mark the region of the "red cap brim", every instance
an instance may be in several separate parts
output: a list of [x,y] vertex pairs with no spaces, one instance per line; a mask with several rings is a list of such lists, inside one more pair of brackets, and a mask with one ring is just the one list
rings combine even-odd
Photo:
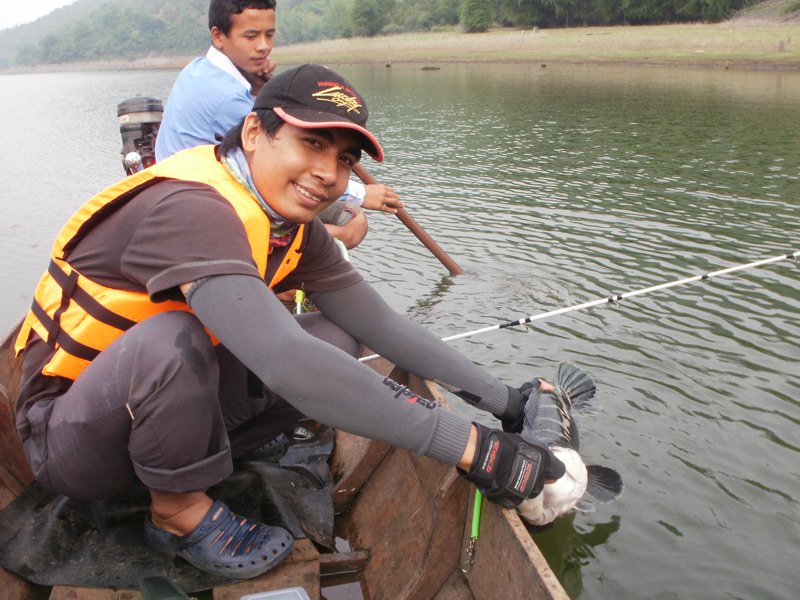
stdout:
[[314,114],[322,120],[316,121],[305,120],[287,113],[282,107],[274,107],[273,111],[285,121],[297,127],[309,129],[318,128],[344,128],[354,130],[360,133],[366,139],[363,148],[374,160],[381,162],[384,157],[383,150],[375,137],[365,128],[350,121],[344,120],[337,120],[333,114],[318,112]]

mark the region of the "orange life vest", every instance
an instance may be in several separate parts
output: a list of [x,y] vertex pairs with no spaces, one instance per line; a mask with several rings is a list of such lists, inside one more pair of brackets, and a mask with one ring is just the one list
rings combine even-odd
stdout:
[[[174,301],[152,303],[146,291],[128,291],[111,288],[96,283],[73,269],[65,259],[66,254],[82,235],[99,220],[148,186],[162,179],[176,179],[203,183],[212,186],[232,205],[245,227],[254,259],[261,275],[265,277],[269,247],[270,223],[259,204],[214,156],[214,146],[208,145],[183,151],[127,178],[98,194],[81,207],[69,220],[57,238],[52,251],[50,265],[38,284],[31,309],[28,313],[16,342],[16,354],[22,352],[33,331],[57,351],[41,372],[45,375],[60,376],[74,380],[99,353],[130,327],[157,313],[174,310],[192,311],[185,302]],[[301,256],[300,247],[304,228],[301,224],[283,261],[268,287],[273,287],[295,268]]]

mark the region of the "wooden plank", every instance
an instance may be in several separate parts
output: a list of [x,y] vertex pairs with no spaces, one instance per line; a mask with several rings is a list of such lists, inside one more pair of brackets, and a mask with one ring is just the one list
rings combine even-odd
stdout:
[[14,347],[19,330],[22,322],[22,317],[18,322],[0,341],[0,382],[7,389],[8,395],[12,400],[16,399],[19,392],[19,380],[21,372],[22,357],[15,357]]
[[323,575],[330,575],[342,572],[349,572],[361,570],[369,557],[369,553],[364,551],[357,551],[355,552],[347,552],[327,554],[320,554],[320,570]]
[[213,600],[239,600],[244,595],[284,589],[294,587],[301,587],[307,592],[310,598],[315,599],[320,597],[320,565],[319,554],[311,541],[307,539],[296,540],[292,553],[276,567],[264,574],[258,577],[218,587],[213,590]]
[[321,587],[327,587],[351,583],[358,582],[365,565],[369,557],[367,552],[360,551],[358,552],[352,552],[329,554],[320,554]]
[[[2,464],[3,458],[0,458],[0,509],[4,508],[14,500],[22,491],[24,487],[20,481]],[[0,457],[4,456],[0,453]]]
[[[14,348],[19,322],[0,342],[0,509],[5,508],[33,478],[24,455],[15,427],[14,412],[15,401],[19,390],[19,379],[21,371],[21,359],[14,356]],[[0,597],[18,600],[45,600],[50,594],[50,587],[33,584],[16,575],[0,567]]]
[[21,444],[16,432],[14,411],[15,403],[19,390],[19,379],[21,371],[21,358],[14,356],[14,344],[19,324],[0,343],[0,489],[0,508],[3,508],[21,492],[24,487],[34,479],[29,467]]
[[[379,357],[366,362],[368,366],[380,374],[385,376],[389,374],[392,370],[396,368],[394,364],[382,357]],[[362,356],[369,356],[374,355],[374,352],[370,349],[362,345]]]
[[[355,549],[367,549],[371,558],[365,566],[362,581],[365,598],[431,599],[441,590],[459,564],[460,554],[460,541],[465,521],[469,485],[449,466],[393,447],[360,492],[345,519],[344,534]],[[404,384],[406,379],[413,392],[429,399],[434,397],[433,387],[429,387],[423,380],[392,371],[391,378]],[[440,395],[437,399],[447,407]]]
[[[31,482],[34,478],[26,459],[23,448],[16,431],[13,411],[14,398],[9,397],[4,385],[0,384],[0,485],[8,491],[12,499],[19,495],[26,485]],[[5,507],[11,500],[7,498],[0,498],[0,508]]]
[[[475,600],[472,594],[468,584],[462,572],[457,568],[448,580],[432,600]],[[506,597],[503,593],[498,593],[498,596]]]
[[[334,511],[338,513],[343,512],[352,501],[392,447],[387,444],[335,430],[336,437],[333,454],[331,458],[330,467],[334,483],[333,498]],[[378,358],[368,363],[373,370],[385,376],[392,371],[395,365],[382,358]],[[373,354],[368,348],[363,348],[362,352],[367,355]]]
[[389,445],[354,435],[335,429],[335,441],[334,450],[331,460],[331,473],[335,482],[332,494],[334,509],[336,513],[341,512],[350,504],[391,448]]
[[458,565],[460,553],[460,540],[465,520],[468,486],[450,467],[394,448],[362,490],[348,514],[347,538],[355,549],[368,549],[371,558],[365,567],[362,582],[366,597],[399,599],[410,598],[432,598],[444,584]]
[[[19,390],[19,378],[21,370],[21,359],[14,356],[13,345],[16,338],[17,326],[0,343],[0,509],[5,508],[24,488],[33,478],[16,432],[14,414],[15,401]],[[16,575],[0,567],[0,586],[2,597],[23,600],[45,600],[50,594],[50,588],[33,584]]]
[[50,587],[37,585],[29,582],[19,576],[0,567],[0,598],[18,600],[47,600],[50,594]]
[[[466,576],[476,600],[496,600],[498,591],[498,582],[503,582],[503,598],[524,598],[532,600],[569,600],[568,596],[555,575],[514,510],[506,509],[484,500],[482,507],[478,540],[475,545],[474,562]],[[468,547],[471,525],[471,518],[464,532],[464,548]],[[475,493],[470,493],[469,515],[471,516]]]

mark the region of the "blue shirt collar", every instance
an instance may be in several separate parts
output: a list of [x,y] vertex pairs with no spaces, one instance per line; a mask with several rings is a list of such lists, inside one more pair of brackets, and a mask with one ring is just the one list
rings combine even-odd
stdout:
[[248,91],[252,93],[252,86],[244,77],[228,57],[223,53],[218,50],[212,45],[207,52],[206,57],[213,65],[221,69],[231,75],[245,87]]

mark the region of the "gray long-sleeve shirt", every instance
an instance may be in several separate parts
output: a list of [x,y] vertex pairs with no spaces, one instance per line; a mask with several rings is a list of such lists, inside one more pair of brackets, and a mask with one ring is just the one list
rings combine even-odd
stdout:
[[[197,282],[189,292],[188,301],[194,312],[211,332],[269,388],[282,396],[305,415],[345,431],[375,439],[454,465],[459,461],[466,447],[470,426],[470,421],[408,394],[394,383],[336,348],[305,333],[260,279],[241,275],[210,277]],[[325,316],[360,341],[401,367],[425,377],[439,380],[461,389],[480,399],[478,406],[495,414],[502,414],[508,401],[508,387],[420,326],[399,315],[364,281],[343,289],[315,294],[314,302]]]

